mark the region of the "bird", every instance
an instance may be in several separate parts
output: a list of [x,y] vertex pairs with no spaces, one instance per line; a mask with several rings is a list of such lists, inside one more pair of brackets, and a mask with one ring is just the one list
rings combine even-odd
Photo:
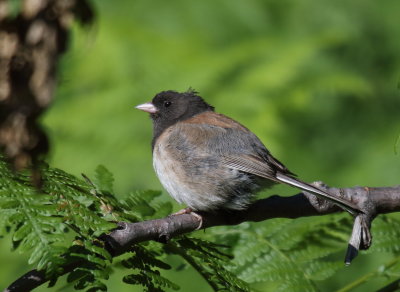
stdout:
[[154,169],[162,185],[171,196],[178,202],[187,206],[182,213],[201,211],[201,212],[238,211],[247,209],[259,191],[269,188],[278,183],[283,183],[310,193],[332,202],[353,215],[358,213],[357,207],[350,202],[332,195],[326,191],[300,180],[277,159],[273,157],[270,152],[256,135],[240,123],[222,114],[215,112],[214,107],[209,104],[192,88],[184,92],[179,92],[172,90],[163,91],[155,95],[152,101],[136,106],[139,110],[149,113],[153,124],[152,152]]

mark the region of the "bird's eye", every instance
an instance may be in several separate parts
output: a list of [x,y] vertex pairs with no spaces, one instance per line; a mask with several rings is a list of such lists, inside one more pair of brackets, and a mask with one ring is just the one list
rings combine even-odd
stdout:
[[164,104],[165,107],[169,107],[172,103],[169,101],[165,101]]

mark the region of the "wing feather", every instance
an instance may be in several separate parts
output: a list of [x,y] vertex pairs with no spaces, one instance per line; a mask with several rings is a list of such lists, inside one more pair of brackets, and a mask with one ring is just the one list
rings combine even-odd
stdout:
[[204,156],[219,157],[220,162],[227,167],[258,176],[273,181],[290,185],[297,188],[310,192],[317,196],[331,201],[352,214],[358,213],[357,206],[343,200],[313,186],[299,180],[294,177],[295,175],[288,170],[280,161],[273,157],[258,138],[252,133],[245,128],[237,126],[225,128],[222,124],[194,123],[182,123],[176,129],[184,142],[192,149],[196,148],[197,152]]

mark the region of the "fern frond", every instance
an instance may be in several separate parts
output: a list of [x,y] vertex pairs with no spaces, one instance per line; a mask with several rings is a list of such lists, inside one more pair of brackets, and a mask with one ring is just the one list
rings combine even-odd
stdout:
[[99,165],[95,170],[95,184],[99,191],[111,193],[113,193],[113,188],[114,178],[112,173],[103,165]]
[[174,290],[178,290],[179,286],[162,276],[158,269],[168,270],[172,267],[160,259],[160,257],[165,257],[159,246],[152,245],[151,250],[139,244],[132,247],[131,252],[134,254],[121,262],[124,267],[130,269],[137,271],[137,272],[123,277],[123,282],[134,285],[140,285],[144,287],[146,291],[163,291],[164,288],[170,288]]
[[318,222],[313,221],[310,225],[311,219],[307,218],[302,218],[295,221],[287,219],[274,219],[258,224],[252,224],[251,228],[247,226],[238,226],[234,231],[221,228],[212,234],[221,242],[225,242],[231,245],[234,258],[228,268],[241,278],[251,283],[259,282],[278,283],[295,282],[294,287],[285,284],[282,290],[291,291],[312,291],[317,290],[316,281],[321,281],[332,275],[344,264],[340,261],[328,259],[331,255],[343,249],[343,245],[346,244],[347,236],[351,229],[351,221],[342,215],[319,218]]
[[369,253],[378,252],[392,252],[396,254],[400,254],[400,220],[392,216],[380,215],[374,222],[372,231],[374,235],[374,243],[372,247],[368,251]]
[[227,262],[232,256],[221,251],[221,245],[195,238],[189,238],[184,236],[175,240],[165,248],[181,256],[200,273],[215,291],[237,291],[237,292],[252,291],[248,284],[226,268]]

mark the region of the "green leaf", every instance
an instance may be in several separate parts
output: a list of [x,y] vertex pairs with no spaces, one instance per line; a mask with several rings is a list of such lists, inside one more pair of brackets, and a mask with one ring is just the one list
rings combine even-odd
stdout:
[[113,193],[113,186],[114,178],[111,172],[103,165],[98,165],[95,171],[95,183],[99,190],[104,191],[109,193]]
[[13,241],[19,241],[27,237],[31,231],[32,230],[32,226],[30,224],[26,223],[20,227],[20,228],[16,230],[13,236]]

